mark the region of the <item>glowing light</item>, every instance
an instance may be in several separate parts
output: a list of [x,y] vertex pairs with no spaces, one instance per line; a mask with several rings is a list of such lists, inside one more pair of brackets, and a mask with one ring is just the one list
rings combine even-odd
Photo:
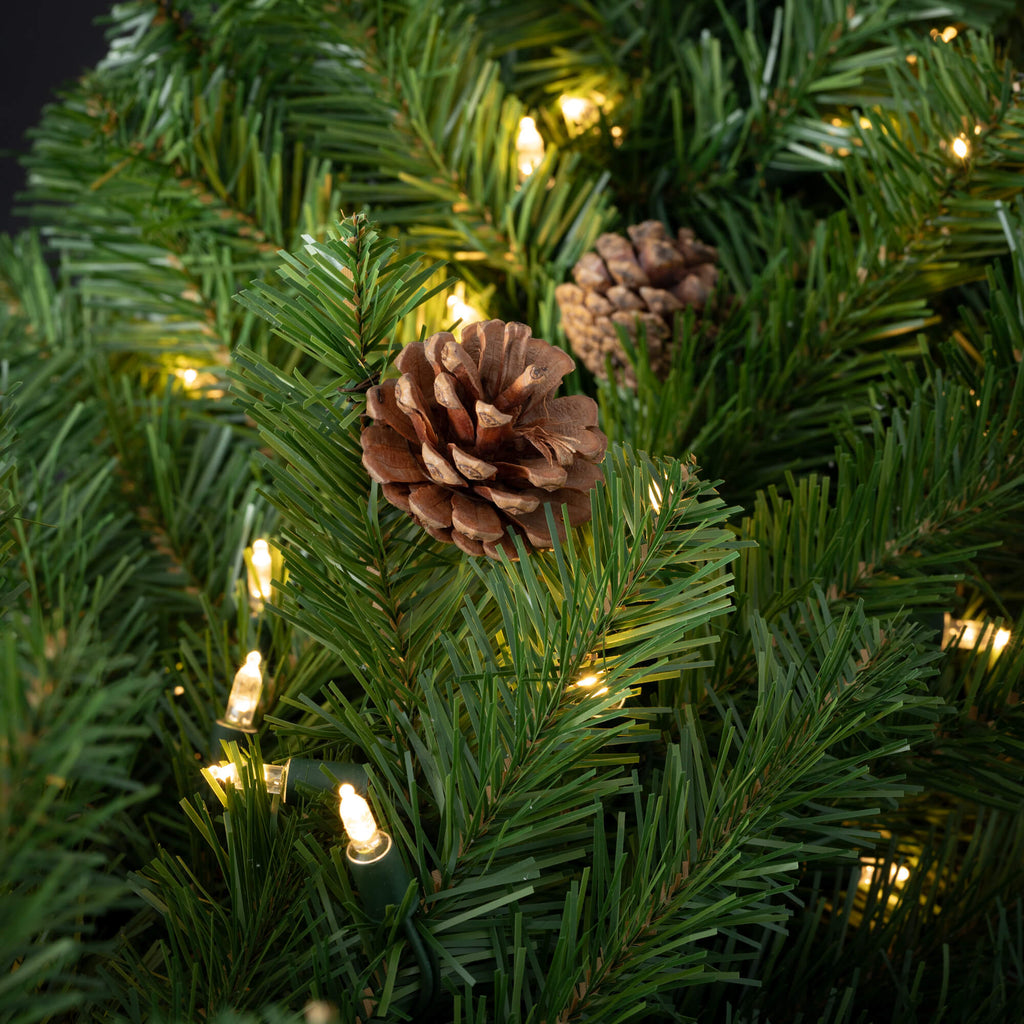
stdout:
[[272,557],[268,543],[263,539],[256,539],[252,545],[247,562],[248,587],[250,597],[257,606],[257,610],[261,610],[264,602],[270,598],[272,587]]
[[529,116],[523,116],[520,121],[516,144],[518,166],[521,177],[526,178],[539,166],[543,159],[545,150],[544,141],[537,129],[535,120]]
[[369,853],[378,847],[385,837],[378,829],[367,801],[357,794],[351,784],[345,783],[339,787],[340,806],[339,811],[343,826],[355,850],[359,853]]
[[957,37],[958,31],[956,27],[952,25],[948,25],[942,30],[935,28],[931,29],[929,34],[933,40],[948,43]]
[[[876,876],[883,874],[884,864],[876,860],[868,858],[862,858],[858,885],[862,888],[870,888]],[[888,867],[888,882],[898,887],[902,887],[910,878],[911,871],[907,866],[890,863]]]
[[843,123],[842,119],[836,116],[831,119],[831,125],[835,127],[842,127]]
[[998,656],[1011,640],[1012,635],[1010,629],[998,628],[993,624],[978,620],[967,620],[954,619],[950,614],[945,613],[941,645],[944,649],[951,645],[961,649],[974,650],[990,650],[994,656]]
[[952,141],[951,146],[953,153],[962,160],[966,159],[970,152],[970,144],[965,136],[962,134]]
[[453,320],[460,321],[464,324],[469,324],[485,320],[484,314],[465,301],[463,288],[460,284],[454,294],[447,296],[447,306]]
[[223,785],[227,785],[236,786],[238,777],[235,765],[229,762],[224,762],[207,766],[207,771],[215,780]]
[[608,692],[608,687],[605,685],[600,685],[603,675],[602,673],[593,673],[587,675],[576,681],[575,686],[591,693],[595,696],[602,696]]
[[859,116],[859,126],[863,129],[870,129],[874,126],[870,119],[864,116]]
[[184,686],[179,684],[174,687],[173,692],[174,696],[180,696],[184,695],[185,691]]
[[975,125],[974,129],[973,130],[975,135],[980,135],[982,131],[982,129],[981,125]]
[[600,106],[606,101],[603,94],[595,92],[589,96],[577,96],[563,95],[558,102],[564,119],[571,128],[578,130],[584,129],[595,123],[598,118]]
[[559,101],[562,114],[568,122],[575,124],[582,122],[593,109],[593,104],[587,98],[576,96],[562,96]]
[[[278,765],[264,764],[263,769],[263,775],[268,794],[279,794],[283,792],[287,775],[287,765]],[[207,766],[207,772],[219,783],[224,786],[238,787],[238,775],[235,765],[230,762],[221,762]]]
[[180,381],[185,390],[192,392],[201,392],[205,396],[211,398],[218,398],[223,397],[225,391],[217,386],[218,381],[214,374],[205,370],[199,370],[193,367],[175,367],[172,371],[174,376]]
[[236,673],[228,700],[224,723],[236,728],[243,729],[251,728],[262,689],[262,675],[259,667],[261,660],[260,651],[251,651],[247,656],[245,662]]
[[651,481],[648,490],[648,496],[652,507],[655,512],[660,512],[662,505],[664,495],[660,484],[656,481]]

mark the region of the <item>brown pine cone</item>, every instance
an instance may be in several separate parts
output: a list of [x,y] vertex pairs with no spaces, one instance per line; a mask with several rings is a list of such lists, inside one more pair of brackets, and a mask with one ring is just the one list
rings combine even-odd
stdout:
[[560,507],[566,504],[571,527],[590,519],[589,491],[602,477],[596,462],[602,460],[608,440],[597,426],[597,403],[585,396],[551,397],[565,375],[575,367],[573,359],[560,349],[532,336],[525,324],[489,320],[464,327],[460,342],[448,331],[406,346],[395,361],[401,375],[367,391],[367,415],[374,421],[362,430],[363,464],[391,503],[411,515],[433,538],[455,544],[469,554],[496,557],[501,546],[514,558],[515,548],[507,532],[509,525],[533,548],[552,547],[544,506],[551,503],[560,536],[565,536]]
[[689,306],[702,313],[717,282],[717,250],[700,242],[690,228],[681,228],[673,240],[660,221],[649,220],[628,228],[629,240],[617,234],[601,234],[596,243],[596,251],[585,254],[572,269],[575,282],[558,285],[555,293],[562,315],[563,325],[573,350],[595,376],[606,378],[606,358],[610,355],[616,379],[632,388],[637,384],[615,327],[620,324],[635,343],[639,322],[643,325],[651,368],[658,376],[667,372],[671,357],[669,351],[675,313]]

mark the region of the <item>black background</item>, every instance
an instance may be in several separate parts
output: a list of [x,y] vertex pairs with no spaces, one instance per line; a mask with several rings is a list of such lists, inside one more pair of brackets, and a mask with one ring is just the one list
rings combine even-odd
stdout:
[[57,90],[97,63],[106,53],[104,27],[95,23],[97,17],[107,14],[112,0],[3,0],[0,18],[0,231],[12,232],[26,226],[26,222],[12,213],[17,194],[25,185],[25,175],[17,160],[17,155],[29,146],[25,131],[38,123],[43,106],[55,98]]

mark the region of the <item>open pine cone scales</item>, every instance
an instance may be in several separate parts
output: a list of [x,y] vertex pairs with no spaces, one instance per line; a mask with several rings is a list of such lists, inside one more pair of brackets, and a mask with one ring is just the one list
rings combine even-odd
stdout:
[[633,388],[636,380],[617,332],[622,327],[635,343],[642,324],[651,368],[659,376],[667,372],[671,357],[669,350],[675,314],[688,306],[701,314],[717,282],[717,250],[700,242],[690,228],[681,228],[673,239],[660,221],[650,220],[628,227],[629,238],[610,233],[601,235],[595,244],[596,252],[585,253],[573,268],[574,283],[564,283],[555,288],[563,325],[573,350],[595,376],[606,377],[606,358],[610,357],[615,378]]
[[363,464],[390,502],[413,517],[433,538],[454,543],[469,554],[496,557],[501,547],[514,557],[516,550],[507,532],[510,525],[533,549],[552,546],[544,505],[550,504],[561,535],[561,505],[567,506],[569,525],[577,525],[590,519],[589,491],[602,476],[596,464],[604,456],[607,440],[597,426],[597,403],[584,396],[552,397],[564,376],[575,367],[567,353],[531,335],[528,325],[493,320],[464,327],[460,342],[448,331],[403,348],[395,363],[402,375],[368,390],[366,413],[373,421],[362,430]]

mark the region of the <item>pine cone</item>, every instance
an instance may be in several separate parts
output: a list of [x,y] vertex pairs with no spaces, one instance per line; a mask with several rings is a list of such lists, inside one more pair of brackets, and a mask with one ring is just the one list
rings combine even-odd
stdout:
[[606,357],[610,355],[617,380],[635,388],[636,380],[618,336],[616,325],[623,327],[635,342],[639,323],[643,325],[651,368],[658,376],[666,373],[671,359],[668,349],[676,312],[689,306],[702,313],[717,282],[717,250],[700,242],[690,228],[680,228],[676,239],[670,238],[660,221],[649,220],[628,228],[629,240],[617,234],[601,234],[596,243],[596,251],[585,254],[572,269],[575,282],[558,285],[555,294],[562,313],[563,326],[574,352],[597,377],[606,378]]
[[551,397],[565,375],[576,366],[569,354],[531,335],[529,326],[493,320],[464,327],[459,343],[449,331],[405,347],[395,362],[402,375],[368,390],[366,412],[375,421],[362,430],[363,464],[391,503],[411,515],[433,538],[453,543],[469,554],[496,557],[500,547],[515,558],[515,547],[507,532],[510,525],[533,548],[552,547],[544,506],[551,503],[560,536],[565,536],[560,507],[566,504],[570,526],[590,520],[589,491],[602,476],[596,464],[604,456],[607,440],[597,426],[597,404],[586,396]]

